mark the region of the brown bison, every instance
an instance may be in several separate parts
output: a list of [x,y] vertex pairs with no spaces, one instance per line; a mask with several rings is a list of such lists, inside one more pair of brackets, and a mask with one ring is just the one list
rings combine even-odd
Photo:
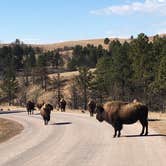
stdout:
[[41,109],[40,113],[43,118],[45,126],[46,125],[47,125],[50,120],[50,116],[52,109],[53,111],[53,106],[50,104],[44,104],[42,108]]
[[61,99],[60,102],[60,106],[61,112],[65,112],[66,105],[66,101],[63,99]]
[[41,109],[44,104],[44,100],[42,103],[37,103],[36,106],[38,109],[39,111]]
[[149,134],[148,133],[148,107],[143,104],[138,102],[134,103],[127,103],[119,101],[111,101],[113,102],[108,102],[103,105],[105,106],[99,105],[97,105],[96,111],[97,113],[96,118],[101,122],[105,120],[106,121],[113,126],[114,130],[115,130],[114,137],[116,137],[118,130],[118,137],[120,137],[123,124],[130,124],[134,123],[139,120],[142,126],[142,131],[140,135],[143,135],[144,133],[145,128],[146,128],[145,135]]
[[95,114],[96,102],[94,100],[90,100],[88,103],[88,109],[90,113],[90,116],[93,116],[94,112]]
[[29,115],[33,114],[35,109],[35,103],[32,101],[28,101],[26,105],[27,110],[28,114]]

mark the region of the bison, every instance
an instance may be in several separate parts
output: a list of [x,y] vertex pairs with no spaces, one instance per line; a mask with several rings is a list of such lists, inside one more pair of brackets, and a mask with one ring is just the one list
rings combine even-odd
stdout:
[[66,105],[66,101],[63,99],[61,99],[60,102],[60,106],[61,112],[65,112]]
[[[132,124],[139,120],[142,126],[142,132],[140,133],[141,137],[143,134],[146,135],[148,135],[148,110],[147,106],[139,102],[133,103],[127,103],[119,101],[111,101],[113,102],[108,102],[103,105],[97,105],[96,112],[97,112],[96,119],[101,122],[105,120],[107,122],[113,126],[115,133],[114,132],[114,137],[116,137],[118,130],[118,137],[120,137],[123,124]],[[145,127],[146,129],[145,134],[144,134]]]
[[36,106],[38,109],[39,111],[41,109],[44,104],[44,100],[42,103],[37,103]]
[[50,104],[44,104],[41,109],[40,113],[43,118],[45,126],[46,125],[47,125],[50,120],[50,116],[52,109],[53,111],[53,106]]
[[90,113],[90,116],[93,116],[94,112],[95,114],[96,102],[94,100],[90,100],[88,103],[88,109]]
[[27,110],[28,114],[29,115],[33,114],[35,109],[35,103],[32,101],[28,101],[26,105]]

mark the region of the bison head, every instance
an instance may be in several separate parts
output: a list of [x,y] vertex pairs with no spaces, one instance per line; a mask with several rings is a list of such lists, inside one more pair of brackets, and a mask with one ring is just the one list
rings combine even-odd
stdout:
[[44,104],[44,106],[42,107],[45,111],[49,112],[53,110],[53,106],[50,104]]
[[50,110],[51,112],[53,110],[53,106],[50,104],[46,104],[46,108]]
[[96,111],[97,115],[96,113],[96,118],[98,121],[103,122],[104,120],[104,110],[103,105],[96,105]]

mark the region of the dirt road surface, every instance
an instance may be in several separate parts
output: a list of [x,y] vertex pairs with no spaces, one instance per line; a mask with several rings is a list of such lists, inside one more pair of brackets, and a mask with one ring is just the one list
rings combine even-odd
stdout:
[[90,118],[87,114],[61,113],[52,113],[51,120],[48,126],[44,126],[43,122],[39,114],[37,115],[28,116],[24,111],[20,113],[2,114],[1,117],[16,120],[24,126],[22,133],[5,142],[0,144],[0,165],[7,166],[110,166],[166,166],[166,136],[157,133],[150,129],[149,132],[149,136],[143,137],[138,136],[141,130],[141,127],[139,123],[132,125],[124,126],[122,133],[122,137],[118,138],[112,138],[113,134],[113,128],[108,124],[104,122],[100,123],[94,118],[96,117]]

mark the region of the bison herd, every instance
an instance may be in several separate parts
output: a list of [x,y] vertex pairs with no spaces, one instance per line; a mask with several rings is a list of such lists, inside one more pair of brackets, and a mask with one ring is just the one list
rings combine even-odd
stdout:
[[[100,122],[106,121],[107,123],[111,124],[114,129],[114,133],[113,137],[117,137],[116,136],[120,137],[122,128],[123,128],[123,124],[132,124],[138,121],[140,122],[142,126],[142,130],[140,134],[141,136],[144,135],[148,135],[148,107],[142,103],[135,100],[132,102],[112,101],[107,102],[103,105],[104,104],[96,104],[95,100],[90,100],[88,103],[88,108],[91,118],[95,113],[96,115],[96,119]],[[51,104],[42,102],[44,103],[37,103],[36,106],[40,111],[40,113],[44,121],[44,124],[47,125],[50,119],[50,115],[52,110],[53,110],[53,106]],[[35,103],[31,101],[28,101],[26,106],[27,108],[28,115],[34,114],[33,113],[35,109]],[[66,101],[62,98],[59,103],[59,106],[62,112],[64,112],[66,107]]]
[[[28,101],[26,105],[26,107],[28,115],[34,114],[35,106],[35,104],[38,109],[39,111],[40,109],[40,114],[42,117],[44,121],[44,124],[47,125],[50,120],[50,116],[51,112],[53,109],[53,105],[52,105],[48,103],[44,103],[44,101],[41,103],[34,104],[36,103],[32,101]],[[61,111],[65,112],[66,102],[64,99],[61,99],[59,103],[59,108],[60,106]]]

